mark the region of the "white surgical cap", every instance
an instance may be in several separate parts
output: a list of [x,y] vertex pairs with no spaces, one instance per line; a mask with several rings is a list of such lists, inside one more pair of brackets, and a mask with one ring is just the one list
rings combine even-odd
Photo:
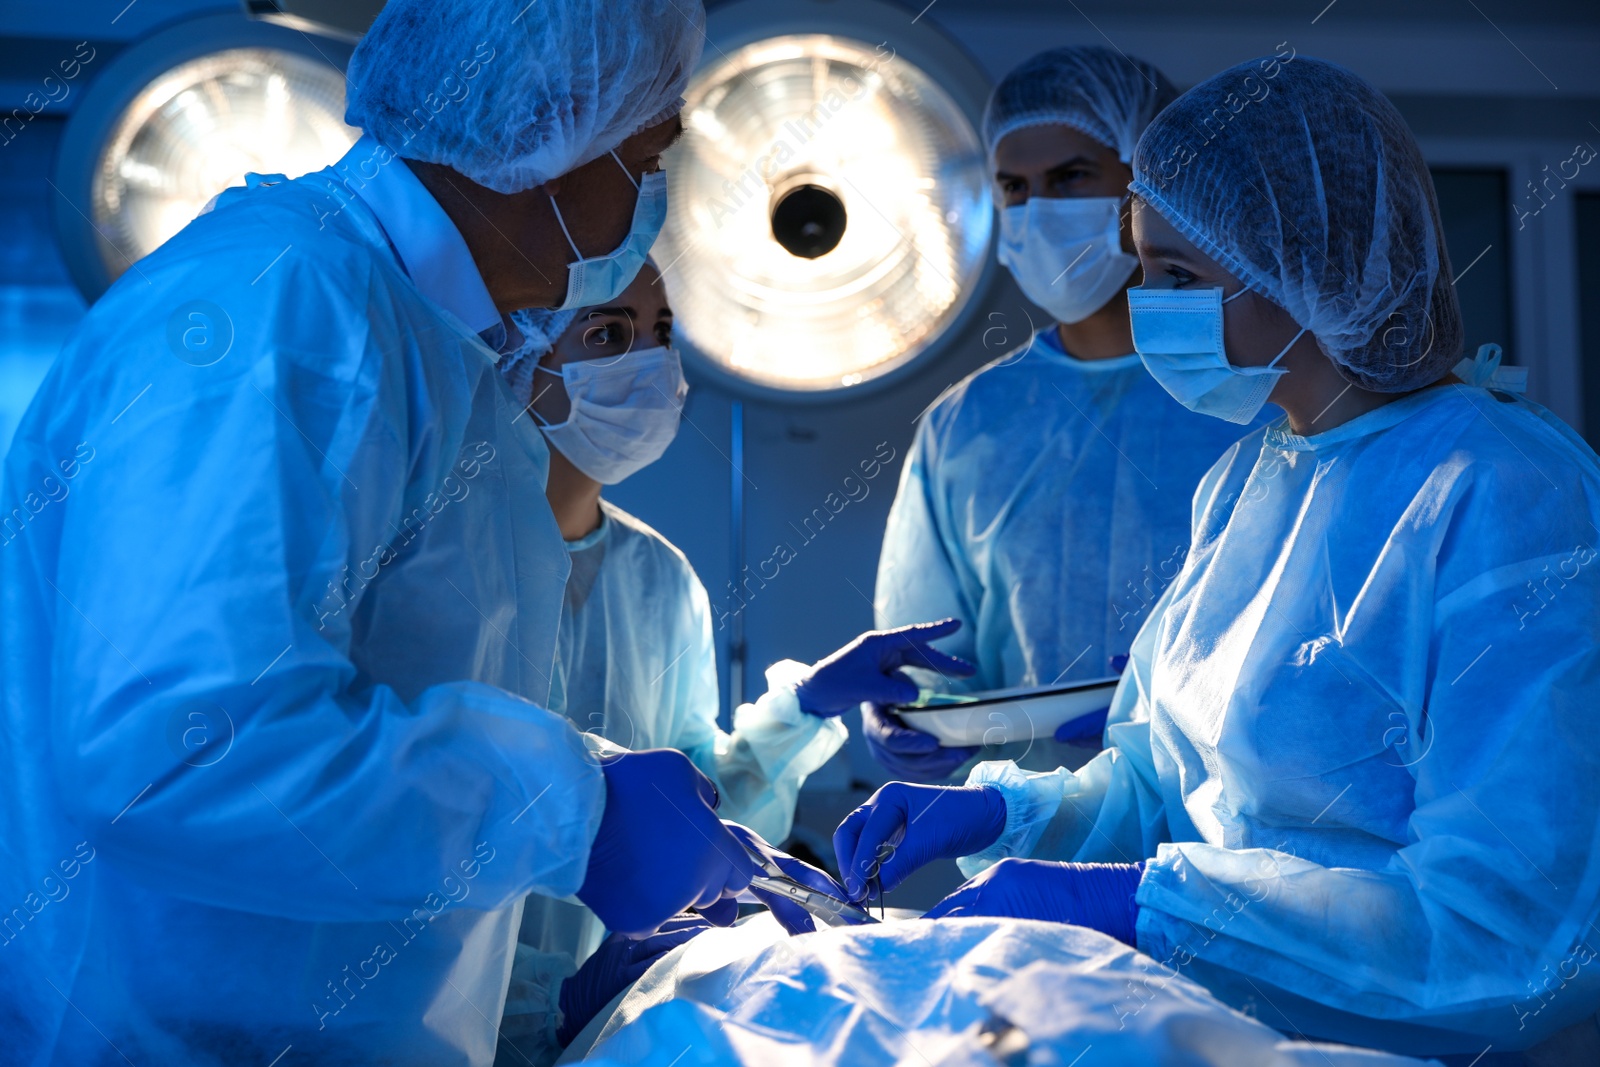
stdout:
[[513,312],[510,316],[523,336],[523,344],[502,359],[500,365],[501,372],[516,397],[525,403],[532,397],[534,369],[553,347],[555,342],[569,327],[581,309],[559,310],[532,308]]
[[1394,106],[1370,84],[1341,66],[1289,52],[1232,67],[1189,90],[1152,122],[1137,146],[1131,190],[1189,240],[1252,289],[1287,310],[1356,385],[1378,392],[1404,392],[1429,384],[1446,374],[1460,356],[1462,325],[1431,178],[1413,136]]
[[1009,72],[992,93],[983,118],[983,135],[991,157],[1004,136],[1023,127],[1051,124],[1066,124],[1116,152],[1124,163],[1131,161],[1138,138],[1152,118],[1178,94],[1171,84],[1154,65],[1099,47],[1062,47],[1039,53]]
[[521,191],[563,174],[616,148],[626,138],[677,113],[704,40],[704,9],[698,0],[389,0],[349,61],[346,122],[361,128],[404,157],[446,165],[484,186],[506,194]]

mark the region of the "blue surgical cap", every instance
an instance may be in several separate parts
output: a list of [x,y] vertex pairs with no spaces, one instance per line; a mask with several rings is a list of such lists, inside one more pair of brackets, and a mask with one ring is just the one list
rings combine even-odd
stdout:
[[626,138],[677,113],[704,40],[704,9],[698,0],[388,0],[349,63],[346,123],[360,127],[403,157],[450,166],[477,183],[503,193],[519,192],[565,173],[616,148]]
[[581,309],[559,310],[532,308],[513,312],[510,316],[523,336],[523,342],[517,349],[502,358],[499,369],[519,400],[526,402],[532,395],[533,378],[536,366],[553,347],[555,342],[569,327]]
[[1152,122],[1137,146],[1131,190],[1190,241],[1249,287],[1286,309],[1356,385],[1379,392],[1404,392],[1429,384],[1446,374],[1459,357],[1463,332],[1432,181],[1414,137],[1394,106],[1376,89],[1344,66],[1296,55],[1291,50],[1225,70],[1185,93]]
[[992,93],[983,120],[983,136],[991,157],[1001,139],[1019,128],[1048,124],[1065,124],[1116,151],[1124,163],[1131,161],[1138,138],[1153,117],[1177,96],[1175,88],[1152,64],[1100,47],[1062,47],[1039,53],[1009,72]]

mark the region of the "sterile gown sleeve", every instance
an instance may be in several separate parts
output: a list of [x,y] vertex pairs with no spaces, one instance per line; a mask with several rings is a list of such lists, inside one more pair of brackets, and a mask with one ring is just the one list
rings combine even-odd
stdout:
[[558,1007],[561,983],[576,973],[577,965],[571,953],[543,951],[536,946],[520,941],[516,949],[503,1015],[499,1027],[499,1039],[495,1067],[547,1067],[558,1059],[563,1050],[556,1036],[564,1019]]
[[[956,862],[969,879],[1002,858],[1014,856],[1072,862],[1137,862],[1155,855],[1157,845],[1170,839],[1167,812],[1151,748],[1148,693],[1155,634],[1176,586],[1170,584],[1155,604],[1130,648],[1129,661],[1108,712],[1104,749],[1076,772],[1062,768],[1044,772],[1026,771],[1010,761],[981,762],[968,774],[967,785],[986,785],[998,789],[1006,799],[1008,821],[1000,837],[990,848]],[[1214,498],[1229,457],[1237,454],[1237,445],[1202,478],[1191,503],[1191,525],[1198,526]]]
[[[130,434],[126,447],[102,447],[62,515],[61,558],[75,563],[41,575],[56,612],[53,721],[56,781],[76,784],[63,799],[73,817],[123,872],[175,894],[218,907],[314,922],[375,921],[407,917],[485,841],[498,857],[476,873],[470,907],[497,910],[532,891],[564,896],[579,888],[604,801],[602,773],[569,723],[500,688],[468,680],[433,685],[405,698],[359,670],[350,653],[366,620],[357,607],[321,621],[316,606],[329,590],[358,588],[354,572],[376,559],[374,591],[398,565],[373,549],[395,540],[399,522],[456,466],[455,445],[443,440],[436,402],[464,412],[488,366],[488,353],[395,299],[392,284],[360,261],[335,268],[296,249],[253,291],[249,270],[202,264],[206,291],[233,309],[233,349],[202,376],[166,351],[167,302],[112,325],[97,319],[74,343],[97,348],[103,361],[78,387],[140,398],[116,419],[79,430],[87,440]],[[177,737],[190,727],[186,707],[229,729],[226,754],[198,767]],[[443,583],[469,547],[442,549],[435,537],[433,562]],[[166,295],[185,291],[168,271]]]
[[1158,845],[1168,839],[1167,814],[1152,753],[1147,692],[1154,620],[1160,618],[1168,597],[1164,593],[1131,648],[1130,661],[1114,696],[1105,734],[1105,748],[1079,770],[1027,771],[1010,761],[981,762],[968,774],[967,785],[985,785],[998,789],[1006,799],[1007,819],[1000,838],[985,851],[956,861],[968,879],[1003,858],[1015,856],[1074,862],[1134,863],[1154,855]]

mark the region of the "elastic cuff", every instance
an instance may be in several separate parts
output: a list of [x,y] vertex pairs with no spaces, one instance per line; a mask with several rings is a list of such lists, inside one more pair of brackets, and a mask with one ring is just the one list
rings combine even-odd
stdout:
[[1005,801],[1006,819],[1004,828],[994,844],[975,854],[957,859],[957,863],[964,876],[971,878],[1003,858],[1026,855],[1036,837],[1036,830],[1048,817],[1048,813],[1039,810],[1042,806],[1026,774],[1009,761],[988,761],[977,764],[969,774],[966,785],[970,787],[986,786],[999,792]]
[[1160,913],[1137,905],[1136,894],[1135,948],[1166,966],[1174,966],[1175,950]]
[[823,718],[802,711],[792,689],[785,688],[767,692],[754,703],[738,706],[734,716],[734,734],[748,739],[754,748],[762,747],[752,737],[775,727],[782,730],[782,750],[788,752],[804,749],[818,734],[825,734],[833,739],[833,748],[828,752],[829,757],[849,738],[848,729],[839,717]]
[[800,726],[819,721],[818,717],[806,713],[799,703],[795,687],[809,674],[810,666],[791,659],[785,659],[772,664],[765,672],[768,690],[752,704],[741,704],[735,712],[736,724],[741,715],[749,718],[752,725],[764,718],[789,726]]
[[577,1035],[581,1028],[570,1034],[564,1034],[566,1016],[558,1011],[552,1013],[546,1021],[547,1039],[553,1047],[564,1050]]
[[1186,960],[1181,954],[1187,951],[1183,946],[1188,934],[1179,935],[1179,931],[1190,928],[1190,924],[1175,918],[1162,908],[1162,899],[1170,895],[1172,883],[1182,883],[1183,876],[1174,869],[1185,861],[1182,853],[1172,845],[1164,843],[1158,846],[1156,856],[1143,861],[1140,881],[1134,899],[1136,909],[1136,947],[1156,959],[1170,965],[1174,958]]
[[597,760],[601,760],[625,753],[629,750],[598,734],[584,732],[580,735],[589,754]]
[[1137,893],[1146,865],[1145,860],[1132,865],[1132,870],[1127,872],[1130,880],[1125,889],[1126,895],[1125,905],[1126,909],[1127,925],[1118,935],[1119,939],[1136,948],[1138,940],[1137,932],[1139,915],[1141,910],[1137,902]]

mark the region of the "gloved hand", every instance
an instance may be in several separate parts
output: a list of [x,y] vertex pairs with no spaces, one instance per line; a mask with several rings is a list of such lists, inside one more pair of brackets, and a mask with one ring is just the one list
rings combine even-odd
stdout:
[[[842,900],[847,898],[845,889],[826,873],[775,848],[753,831],[739,824],[725,821],[724,824],[735,837],[740,839],[765,856],[791,878],[813,889]],[[798,905],[786,898],[752,887],[750,893],[767,906],[781,926],[791,935],[815,931],[814,918]]]
[[911,873],[932,860],[977,854],[997,841],[1006,826],[1007,810],[1003,795],[992,787],[941,787],[892,782],[882,787],[842,822],[832,838],[837,860],[852,902],[878,895],[870,883],[876,878],[884,892],[896,887]]
[[1067,923],[1092,928],[1135,946],[1138,906],[1133,900],[1146,864],[1090,864],[1007,858],[971,879],[923,916],[929,919],[968,916],[1010,917]]
[[713,908],[722,897],[732,898],[747,887],[755,866],[713,812],[718,800],[714,785],[681,752],[668,748],[618,754],[603,761],[607,799],[600,827],[592,846],[586,878],[576,894],[610,930],[635,938],[648,935],[673,916],[692,906],[722,926],[732,923],[736,907]]
[[870,703],[863,708],[863,736],[875,760],[892,773],[917,782],[937,782],[946,779],[979,751],[978,747],[943,747],[934,736],[908,727],[886,709]]
[[617,994],[640,978],[657,959],[711,926],[701,918],[682,916],[669,920],[656,934],[637,940],[614,934],[610,935],[576,973],[562,982],[558,997],[558,1006],[564,1018],[555,1035],[564,1049],[600,1010],[604,1008]]
[[1091,743],[1098,744],[1103,735],[1110,708],[1108,706],[1094,712],[1071,719],[1061,725],[1054,733],[1054,739],[1058,742],[1084,746]]
[[[1110,710],[1109,706],[1086,715],[1077,717],[1063,724],[1055,730],[1054,739],[1058,742],[1082,746],[1099,745],[1103,738],[1106,720]],[[1109,657],[1110,674],[1120,675],[1124,672],[1130,657],[1126,654],[1119,654]]]
[[797,685],[796,692],[802,710],[821,718],[834,717],[865,702],[889,705],[916,701],[920,688],[898,668],[909,665],[933,670],[949,676],[964,677],[974,673],[974,668],[965,661],[932,648],[930,642],[955,632],[962,625],[954,619],[865,633],[813,666],[806,678]]

